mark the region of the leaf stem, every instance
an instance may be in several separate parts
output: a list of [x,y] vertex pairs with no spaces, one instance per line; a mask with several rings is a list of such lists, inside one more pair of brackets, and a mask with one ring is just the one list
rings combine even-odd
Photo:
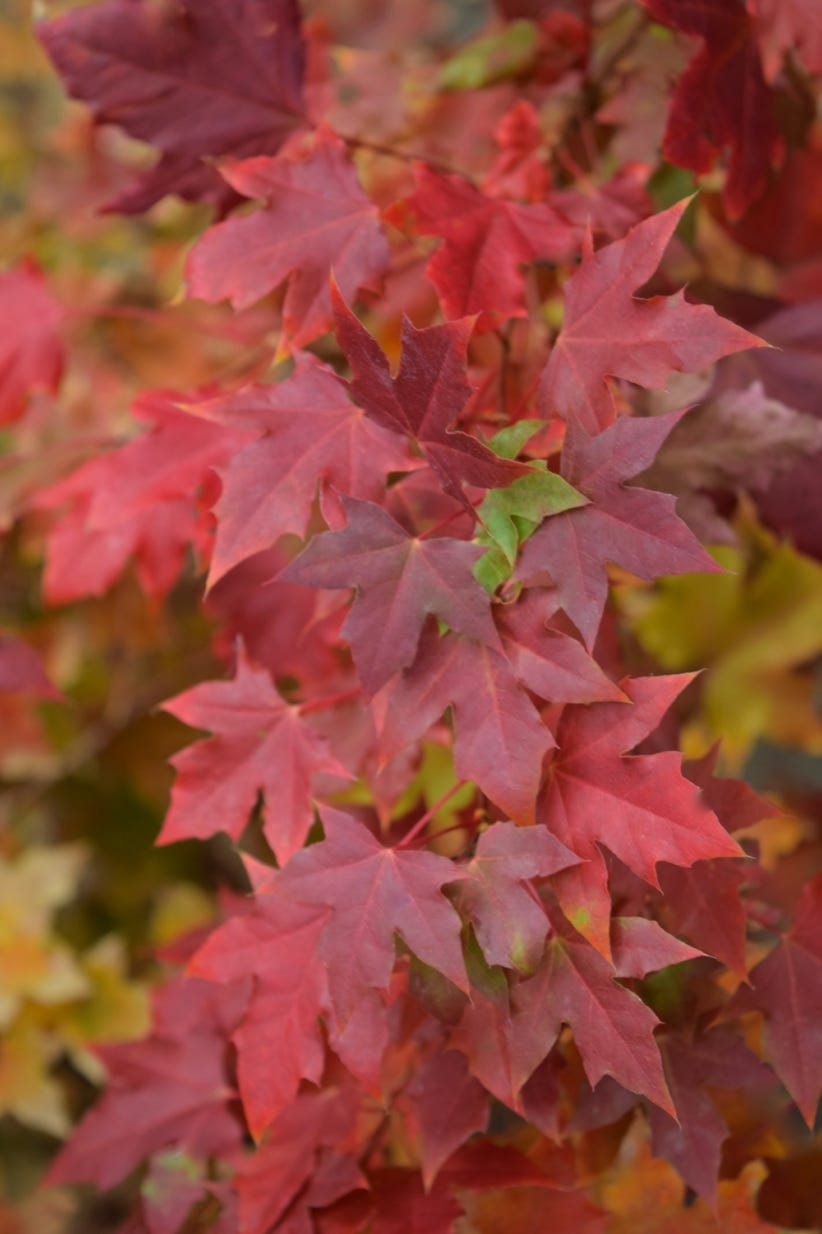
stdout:
[[444,518],[419,534],[416,538],[420,540],[430,537],[435,533],[452,522],[458,517],[467,512],[465,507],[461,506],[458,510],[454,511]]
[[407,163],[422,162],[437,173],[447,175],[456,175],[473,183],[471,177],[465,172],[444,163],[413,152],[404,151],[359,137],[342,134],[338,134],[342,141],[351,148],[365,150],[386,157]]
[[457,831],[471,831],[476,830],[477,822],[470,822],[464,822],[456,823],[435,833],[435,837],[423,836],[418,836],[410,843],[414,845],[426,843],[432,838],[439,838],[453,833]]
[[458,780],[450,789],[445,792],[417,822],[395,847],[399,849],[407,847],[424,829],[437,812],[468,782],[464,780]]
[[307,701],[297,705],[296,710],[301,715],[331,707],[341,702],[360,696],[362,692],[361,687],[355,687],[338,693]]

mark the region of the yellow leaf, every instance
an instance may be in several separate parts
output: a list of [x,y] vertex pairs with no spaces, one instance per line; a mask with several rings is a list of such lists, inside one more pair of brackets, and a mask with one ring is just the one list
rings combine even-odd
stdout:
[[748,522],[740,526],[742,548],[715,550],[714,557],[734,573],[719,575],[686,575],[664,579],[650,587],[619,587],[614,598],[645,649],[667,670],[678,671],[706,667],[702,682],[701,705],[686,734],[690,753],[698,754],[720,737],[729,765],[738,767],[754,741],[762,737],[817,753],[822,751],[822,723],[815,706],[815,682],[805,664],[822,651],[822,567]]

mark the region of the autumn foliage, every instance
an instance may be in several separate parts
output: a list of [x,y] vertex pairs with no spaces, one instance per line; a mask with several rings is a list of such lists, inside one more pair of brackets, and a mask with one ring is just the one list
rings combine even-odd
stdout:
[[[23,169],[5,149],[22,194],[0,287],[0,509],[6,577],[17,580],[0,635],[0,771],[10,788],[0,879],[9,888],[0,1103],[20,1123],[58,1137],[40,1196],[8,1208],[9,1230],[117,1230],[122,1234],[668,1234],[812,1227],[822,1218],[815,1182],[822,1158],[814,1128],[822,1083],[822,859],[817,668],[822,654],[822,248],[821,15],[816,0],[504,0],[491,6],[278,0],[105,0],[55,8],[35,29],[49,66],[22,25],[2,37],[28,56],[58,115],[30,138],[36,157]],[[87,887],[84,909],[81,869],[127,882],[134,863],[134,902]],[[136,815],[153,825],[160,853],[147,858],[129,832]],[[114,1192],[108,1212],[74,1183]],[[19,1055],[31,1078],[15,1087],[6,1073]]]

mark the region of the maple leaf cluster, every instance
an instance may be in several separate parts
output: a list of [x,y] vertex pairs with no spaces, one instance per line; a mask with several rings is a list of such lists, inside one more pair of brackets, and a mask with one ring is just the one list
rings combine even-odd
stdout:
[[[155,991],[153,1027],[146,1039],[104,1048],[109,1085],[58,1154],[48,1179],[112,1187],[140,1166],[141,1192],[126,1231],[173,1234],[192,1227],[245,1234],[336,1234],[605,1228],[606,1194],[591,1190],[596,1141],[610,1163],[626,1136],[640,1134],[708,1210],[762,1145],[722,1152],[749,1109],[813,1124],[822,1083],[822,876],[806,879],[792,919],[752,960],[745,933],[762,925],[749,830],[777,809],[741,782],[715,775],[716,750],[684,763],[676,748],[676,711],[694,673],[657,674],[622,649],[609,589],[614,580],[722,573],[669,494],[641,483],[689,419],[685,401],[647,415],[649,392],[765,345],[757,335],[682,293],[659,266],[687,233],[689,196],[658,208],[650,159],[582,171],[568,99],[592,65],[590,5],[504,5],[491,34],[407,70],[420,98],[403,112],[394,98],[403,12],[392,13],[382,51],[325,4],[302,15],[294,0],[104,0],[43,22],[38,33],[68,91],[95,119],[153,147],[158,160],[105,204],[111,212],[163,211],[170,195],[211,206],[216,216],[187,252],[183,281],[188,300],[241,342],[241,364],[182,388],[142,391],[131,408],[143,430],[88,457],[27,497],[27,508],[49,529],[43,595],[54,606],[106,592],[133,561],[141,587],[158,604],[193,562],[228,670],[165,701],[166,712],[202,734],[173,757],[175,780],[159,843],[228,836],[241,862],[248,895],[227,901],[223,921],[188,945],[184,970]],[[730,227],[762,193],[785,151],[776,108],[787,50],[813,75],[822,69],[816,9],[791,0],[647,0],[625,6],[632,42],[612,66],[653,93],[628,53],[639,39],[690,36],[670,97],[661,148],[672,166],[725,177],[717,199]],[[18,421],[31,397],[54,397],[65,365],[67,311],[33,264],[3,275],[1,312],[10,318],[0,420]],[[0,677],[49,690],[38,664],[13,659],[0,641]],[[616,126],[629,86],[597,101],[597,124]],[[566,157],[552,163],[544,125]]]

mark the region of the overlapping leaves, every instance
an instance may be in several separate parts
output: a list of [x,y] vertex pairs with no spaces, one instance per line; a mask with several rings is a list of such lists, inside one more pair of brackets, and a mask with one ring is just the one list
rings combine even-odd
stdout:
[[[147,1158],[146,1221],[177,1226],[151,1189],[168,1175],[170,1146],[194,1162],[183,1206],[215,1200],[243,1234],[454,1229],[456,1220],[494,1221],[496,1190],[570,1187],[565,1158],[544,1147],[526,1158],[483,1135],[499,1102],[552,1137],[568,1126],[568,1091],[586,1091],[617,1119],[642,1100],[655,1152],[674,1162],[689,1185],[713,1198],[725,1123],[704,1091],[741,1038],[734,1016],[761,1016],[764,1055],[810,1123],[822,1083],[818,1034],[819,884],[806,888],[794,926],[750,972],[751,988],[723,1006],[729,1026],[706,1028],[721,999],[691,1008],[687,979],[655,987],[648,974],[718,961],[746,974],[743,851],[729,833],[762,817],[739,789],[718,787],[707,764],[684,770],[661,727],[692,677],[625,676],[606,613],[612,566],[645,580],[718,569],[665,494],[634,486],[682,415],[633,416],[631,386],[661,390],[674,372],[696,372],[758,340],[682,293],[640,299],[688,203],[654,214],[599,250],[582,237],[580,193],[553,194],[531,130],[524,155],[547,200],[518,202],[421,162],[413,194],[353,154],[363,143],[307,118],[324,101],[318,21],[308,81],[300,16],[290,0],[245,0],[239,5],[109,0],[47,23],[42,37],[72,90],[105,122],[153,145],[161,159],[118,207],[140,211],[170,193],[231,209],[239,194],[263,206],[210,228],[188,258],[189,293],[242,310],[266,298],[265,329],[281,324],[277,356],[293,352],[289,375],[188,395],[154,394],[137,405],[150,430],[62,480],[36,503],[63,516],[53,527],[46,593],[56,603],[105,590],[134,555],[146,591],[168,592],[192,543],[266,664],[236,648],[233,676],[193,685],[165,708],[205,734],[173,758],[176,778],[161,841],[226,833],[244,854],[254,893],[196,948],[187,977],[157,996],[153,1036],[109,1052],[111,1087],[58,1159],[52,1178],[112,1184]],[[664,141],[676,161],[703,172],[729,147],[726,203],[733,214],[757,193],[779,150],[753,22],[774,22],[773,6],[645,0],[654,19],[705,41],[678,84]],[[43,326],[22,336],[5,407],[10,421],[33,389],[55,390],[61,365],[58,312],[30,270],[20,285],[43,309]],[[446,323],[418,325],[396,311],[404,276],[423,262],[420,233],[440,243],[425,267]],[[585,25],[563,10],[524,30],[541,58],[554,36],[575,64]],[[763,143],[754,158],[728,108],[736,83],[762,121]],[[564,321],[548,351],[538,298],[554,279],[564,288]],[[283,654],[259,633],[266,602],[300,610],[275,627],[300,645]],[[555,1210],[598,1227],[588,1199],[567,1190]],[[721,896],[722,910],[693,922],[694,887]],[[446,768],[443,797],[429,806],[432,750]],[[353,299],[386,279],[386,304],[360,310]],[[740,1051],[739,1089],[763,1078]],[[525,420],[536,386],[545,432]],[[618,237],[632,211],[613,210],[607,230]],[[540,320],[525,346],[511,326]],[[790,34],[815,64],[815,40]]]

